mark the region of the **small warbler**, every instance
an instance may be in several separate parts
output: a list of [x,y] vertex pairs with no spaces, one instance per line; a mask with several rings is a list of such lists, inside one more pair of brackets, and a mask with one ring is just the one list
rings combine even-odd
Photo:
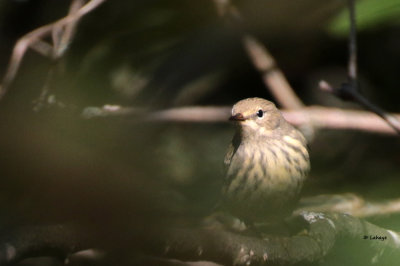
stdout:
[[240,101],[233,106],[231,120],[235,122],[237,129],[224,160],[227,169],[227,173],[222,192],[222,204],[227,211],[247,223],[277,223],[287,217],[293,210],[298,200],[301,188],[310,168],[310,163],[306,140],[302,134],[285,120],[280,112],[272,102],[259,98],[249,98]]

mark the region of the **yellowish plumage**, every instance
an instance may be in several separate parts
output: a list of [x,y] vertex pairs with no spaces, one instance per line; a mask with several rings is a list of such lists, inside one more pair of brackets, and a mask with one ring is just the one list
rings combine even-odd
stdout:
[[223,206],[232,214],[247,222],[273,222],[280,221],[291,212],[298,199],[301,188],[310,168],[309,156],[305,139],[302,134],[286,121],[272,102],[259,98],[250,98],[241,101],[234,105],[231,119],[236,121],[237,127],[236,133],[228,149],[225,159],[227,170],[226,178],[222,192],[223,198]]

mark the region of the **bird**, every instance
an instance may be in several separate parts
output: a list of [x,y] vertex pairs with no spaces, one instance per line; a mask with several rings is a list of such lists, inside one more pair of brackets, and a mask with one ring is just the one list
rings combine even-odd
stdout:
[[291,214],[298,201],[302,187],[310,169],[310,160],[306,140],[302,133],[286,121],[281,113],[271,101],[256,97],[242,100],[233,105],[231,119],[236,126],[236,130],[225,157],[226,175],[222,189],[222,206],[229,213],[247,224],[266,223],[279,223]]

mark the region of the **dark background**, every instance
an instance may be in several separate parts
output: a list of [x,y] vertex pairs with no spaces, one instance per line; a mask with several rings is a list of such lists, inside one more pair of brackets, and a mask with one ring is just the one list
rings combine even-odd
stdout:
[[[0,217],[4,227],[22,224],[38,224],[71,221],[87,225],[96,231],[116,233],[121,227],[125,231],[141,229],[151,231],[188,220],[192,222],[209,213],[217,200],[223,173],[223,157],[234,130],[228,123],[143,123],[136,116],[83,119],[81,114],[85,107],[113,104],[154,109],[188,105],[230,105],[243,98],[256,96],[273,100],[243,49],[239,30],[218,16],[213,1],[156,0],[140,1],[107,1],[83,19],[78,26],[75,37],[64,57],[56,63],[30,50],[25,56],[21,68],[8,93],[0,103]],[[318,90],[318,80],[325,79],[337,86],[346,79],[347,49],[347,17],[343,14],[346,1],[332,0],[270,1],[234,1],[244,19],[243,28],[261,40],[270,51],[300,97],[306,104],[358,108],[355,104],[344,103]],[[309,196],[325,193],[356,193],[370,200],[380,201],[400,197],[399,137],[352,131],[320,130],[310,144],[312,169],[304,194]],[[399,112],[400,26],[400,0],[365,0],[359,2],[359,73],[364,95],[389,112]],[[0,73],[5,73],[13,47],[19,37],[38,27],[64,17],[71,1],[27,0],[23,1],[4,1],[0,3]],[[400,215],[369,219],[378,225],[400,231]],[[40,96],[45,83],[54,102],[41,101]],[[330,257],[324,265],[343,264],[335,257]],[[54,73],[49,80],[49,70]]]

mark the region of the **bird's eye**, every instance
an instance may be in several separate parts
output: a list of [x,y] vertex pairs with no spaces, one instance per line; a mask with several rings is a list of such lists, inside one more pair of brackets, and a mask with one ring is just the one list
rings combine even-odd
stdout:
[[259,109],[261,110],[256,111],[258,112],[256,113],[259,118],[262,118],[264,114],[263,110]]

